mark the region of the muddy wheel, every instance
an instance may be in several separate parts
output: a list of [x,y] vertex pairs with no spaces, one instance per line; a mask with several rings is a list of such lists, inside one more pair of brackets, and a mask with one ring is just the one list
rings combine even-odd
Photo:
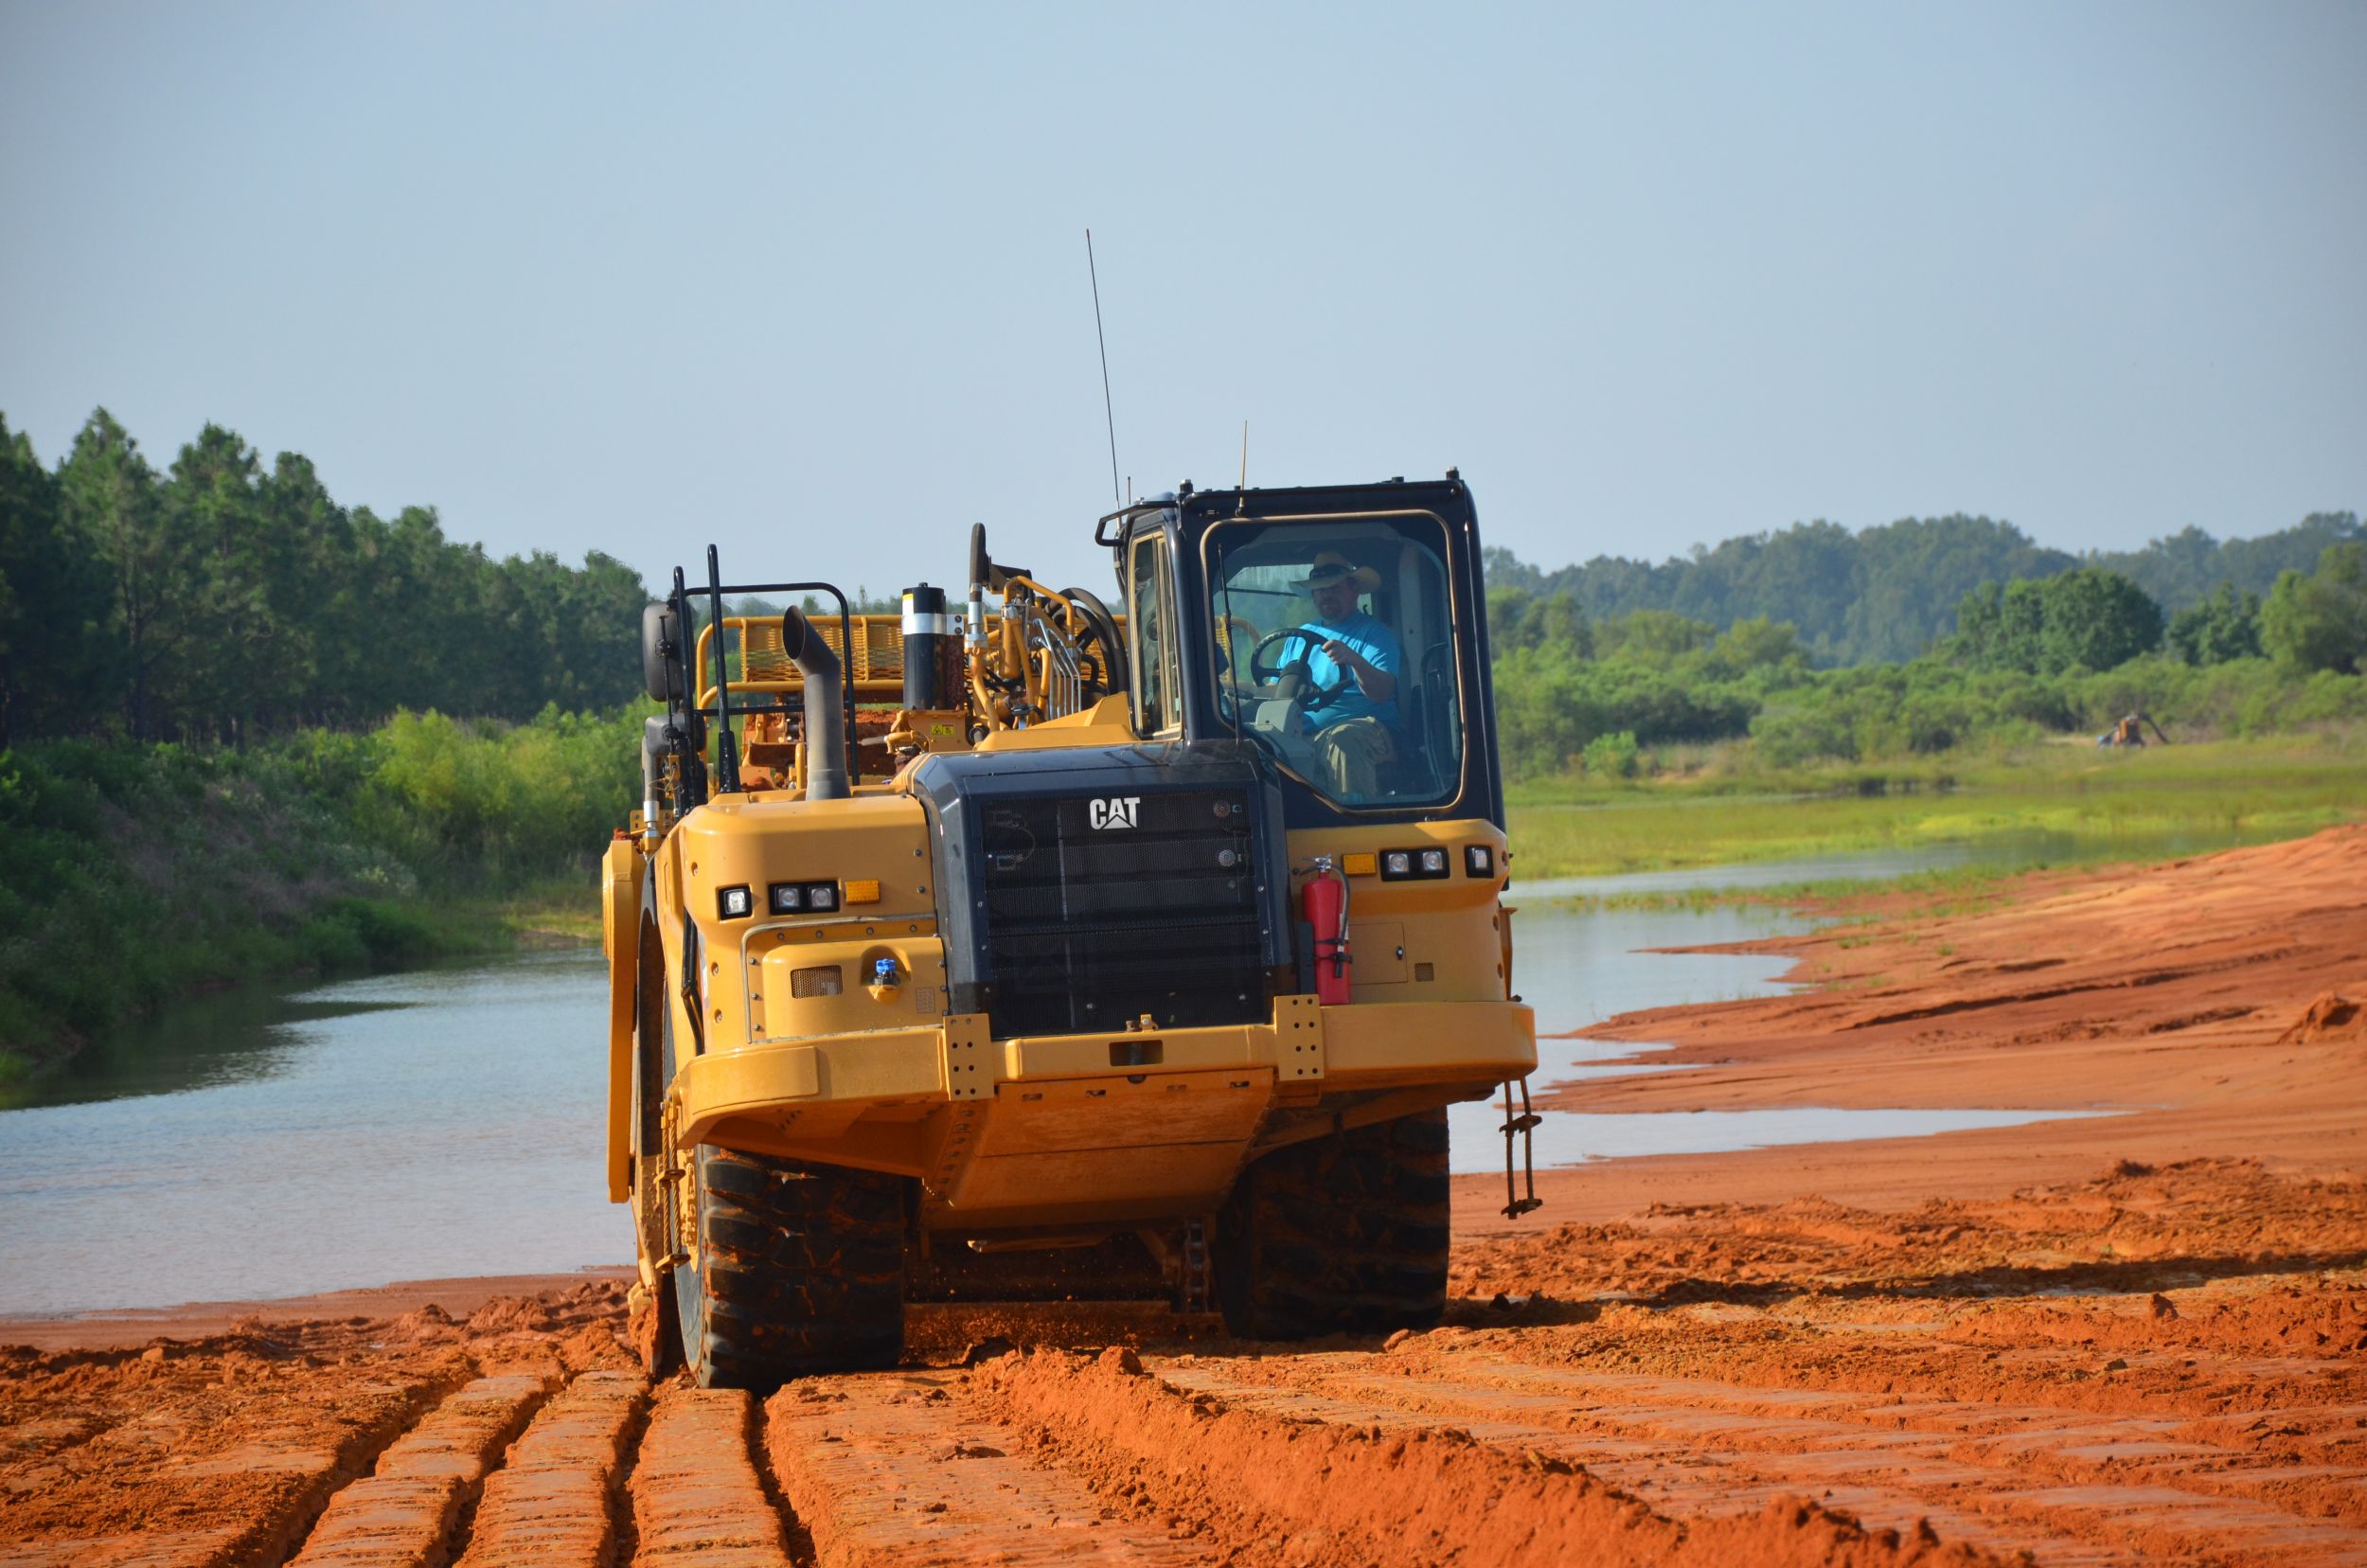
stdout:
[[1219,1219],[1213,1257],[1217,1301],[1233,1334],[1258,1339],[1299,1339],[1335,1332],[1365,1333],[1432,1326],[1444,1311],[1450,1231],[1447,1122],[1442,1109],[1290,1145],[1259,1160],[1243,1174]]
[[893,1366],[903,1348],[905,1178],[739,1153],[701,1145],[690,1162],[699,1233],[693,1261],[673,1271],[676,1300],[685,1359],[699,1385],[768,1391],[799,1375]]
[[636,1282],[631,1294],[628,1326],[629,1338],[651,1381],[665,1380],[685,1364],[675,1294],[667,1282],[666,1266],[670,1248],[666,1212],[667,1204],[662,1161],[652,1157],[635,1155],[632,1164],[632,1196],[642,1256],[656,1272],[656,1290],[647,1292]]
[[[668,1060],[664,986],[664,953],[655,920],[645,912],[641,921],[636,978],[632,1144],[631,1192],[639,1258],[658,1281],[654,1292],[635,1286],[628,1333],[652,1381],[667,1378],[684,1366],[684,1354],[674,1295],[665,1276],[673,1247],[662,1153],[662,1105]],[[644,911],[653,907],[654,884],[644,879]]]

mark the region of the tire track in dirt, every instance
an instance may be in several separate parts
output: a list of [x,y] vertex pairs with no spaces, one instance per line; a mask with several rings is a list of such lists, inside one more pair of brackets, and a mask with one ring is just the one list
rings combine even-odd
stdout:
[[705,1390],[678,1385],[665,1389],[656,1401],[639,1449],[631,1488],[637,1534],[636,1568],[792,1568],[786,1523],[766,1494],[753,1452],[755,1399],[741,1391]]
[[[393,1320],[238,1321],[229,1332],[129,1349],[0,1350],[0,1563],[9,1568],[263,1568],[445,1563],[464,1548],[482,1484],[531,1452],[515,1438],[571,1372],[627,1361],[610,1324],[623,1292],[598,1284],[491,1301],[463,1325],[430,1306]],[[625,1374],[628,1404],[640,1399],[640,1375]],[[617,1374],[591,1370],[576,1383],[596,1385]],[[615,1471],[613,1455],[593,1489],[596,1499]]]
[[594,1370],[581,1375],[545,1407],[508,1453],[506,1463],[486,1481],[469,1542],[455,1568],[603,1568],[613,1559],[618,1538],[619,1475],[632,1449],[647,1402],[647,1383],[638,1373]]
[[[2055,1407],[1875,1395],[1817,1387],[1758,1387],[1704,1379],[1589,1373],[1523,1364],[1469,1353],[1449,1374],[1389,1367],[1386,1357],[1274,1358],[1247,1379],[1208,1359],[1156,1368],[1172,1385],[1261,1412],[1402,1430],[1458,1428],[1487,1443],[1522,1443],[1566,1459],[1663,1508],[1715,1515],[1739,1513],[1805,1489],[1873,1524],[1910,1531],[1926,1519],[1946,1537],[2006,1552],[2027,1547],[2045,1562],[2109,1560],[2134,1550],[2207,1556],[2238,1540],[2253,1557],[2367,1557],[2367,1527],[2291,1511],[2275,1503],[2276,1487],[2303,1478],[2287,1468],[2245,1469],[2256,1455],[2187,1437],[2187,1421]],[[2317,1466],[2316,1476],[2367,1487],[2367,1469]],[[2331,1407],[2333,1420],[2356,1427],[2367,1407]],[[1516,1411],[1535,1424],[1505,1421]]]
[[1159,1521],[1129,1519],[1077,1477],[1030,1463],[1011,1431],[977,1417],[951,1395],[966,1380],[960,1371],[877,1373],[796,1383],[774,1396],[765,1406],[765,1443],[785,1498],[810,1534],[820,1568],[889,1568],[893,1565],[998,1563],[1200,1564],[1216,1559]]
[[1671,1518],[1524,1438],[1527,1430],[1506,1422],[1486,1441],[1465,1428],[1370,1417],[1397,1414],[1366,1401],[1260,1400],[1254,1385],[1237,1401],[1152,1374],[1129,1351],[1091,1359],[1044,1350],[990,1363],[969,1393],[974,1408],[1014,1428],[1039,1463],[1059,1465],[1108,1495],[1168,1515],[1230,1561],[1415,1565],[1450,1560],[1474,1568],[1593,1561],[1720,1565],[1735,1563],[1970,1563],[2002,1560],[1962,1542],[1943,1542],[1925,1525],[1905,1532],[1875,1529],[1792,1494],[1748,1513]]
[[191,1402],[162,1405],[112,1425],[65,1456],[64,1469],[38,1490],[12,1503],[0,1519],[0,1568],[236,1568],[282,1562],[336,1494],[468,1375],[466,1363],[448,1357],[407,1377],[393,1369],[365,1383],[299,1374],[293,1387],[235,1392],[223,1381],[209,1382]]
[[1910,1532],[1927,1523],[1944,1537],[2008,1554],[2026,1547],[2050,1562],[2081,1560],[2073,1540],[2042,1528],[1999,1529],[1986,1520],[1933,1501],[1934,1494],[1984,1479],[1982,1471],[1901,1446],[1883,1455],[1786,1454],[1780,1463],[1762,1464],[1697,1412],[1671,1413],[1681,1432],[1655,1432],[1640,1421],[1625,1430],[1613,1419],[1580,1434],[1569,1426],[1574,1402],[1567,1394],[1525,1392],[1514,1384],[1410,1378],[1379,1387],[1344,1369],[1331,1376],[1312,1359],[1281,1364],[1308,1375],[1315,1392],[1240,1380],[1207,1363],[1155,1365],[1156,1375],[1185,1393],[1207,1393],[1237,1408],[1274,1417],[1395,1432],[1420,1431],[1459,1434],[1486,1444],[1552,1454],[1671,1515],[1726,1515],[1754,1513],[1788,1500],[1813,1494],[1822,1506],[1846,1511],[1871,1525]]
[[550,1392],[550,1381],[537,1375],[481,1377],[447,1399],[382,1454],[370,1474],[337,1492],[292,1561],[294,1568],[405,1568],[440,1559],[464,1512],[476,1499],[483,1479]]

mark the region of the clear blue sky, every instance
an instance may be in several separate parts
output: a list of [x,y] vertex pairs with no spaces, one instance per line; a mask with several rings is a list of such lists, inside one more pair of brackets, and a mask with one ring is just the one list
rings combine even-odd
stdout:
[[1604,552],[1652,556],[1816,516],[1856,526],[1961,509],[2008,518],[2057,546],[2129,546],[2187,525],[2249,536],[2367,495],[2367,4],[1383,7],[766,7],[0,4],[0,409],[53,462],[94,404],[109,405],[162,464],[208,419],[311,457],[347,505],[436,505],[450,533],[497,551],[604,549],[654,576],[715,539],[736,576],[828,576],[880,591],[959,575],[969,523],[986,520],[1000,557],[1094,583],[1107,572],[1084,539],[1111,487],[1082,230],[1095,231],[1122,469],[1142,490],[1232,482],[1246,418],[1253,484],[1464,471],[1491,541],[1549,566]]

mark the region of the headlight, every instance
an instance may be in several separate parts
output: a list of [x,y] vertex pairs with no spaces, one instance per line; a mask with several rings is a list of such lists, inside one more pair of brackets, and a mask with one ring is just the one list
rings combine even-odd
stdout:
[[1385,881],[1444,879],[1451,873],[1448,850],[1438,847],[1383,851],[1380,857],[1381,877]]

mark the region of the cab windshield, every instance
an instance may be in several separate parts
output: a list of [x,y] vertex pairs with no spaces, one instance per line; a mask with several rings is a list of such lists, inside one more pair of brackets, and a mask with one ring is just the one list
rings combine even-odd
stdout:
[[1288,771],[1343,806],[1397,806],[1446,801],[1460,784],[1462,725],[1444,526],[1423,514],[1379,522],[1220,524],[1206,538],[1220,719],[1267,748]]

